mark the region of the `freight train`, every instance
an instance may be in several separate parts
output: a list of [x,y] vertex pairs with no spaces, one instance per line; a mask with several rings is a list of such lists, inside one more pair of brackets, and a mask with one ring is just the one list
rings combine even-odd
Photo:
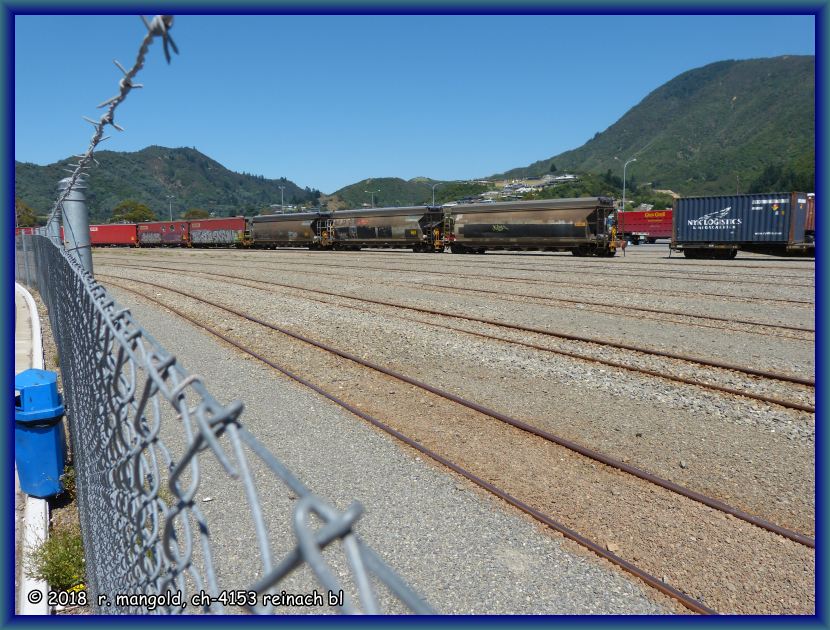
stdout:
[[581,198],[461,205],[450,208],[425,206],[361,209],[328,212],[322,211],[242,217],[146,222],[135,224],[90,225],[91,246],[166,247],[253,247],[257,248],[300,247],[315,249],[357,250],[370,247],[411,249],[418,252],[484,253],[489,250],[513,250],[571,251],[576,256],[614,256],[618,245],[613,219],[614,205],[610,197]]

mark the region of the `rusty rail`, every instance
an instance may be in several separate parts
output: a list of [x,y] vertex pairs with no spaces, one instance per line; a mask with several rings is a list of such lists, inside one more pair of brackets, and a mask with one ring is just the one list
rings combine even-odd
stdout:
[[[206,272],[196,270],[189,272],[254,282],[327,295],[429,314],[460,319],[570,340],[607,346],[712,367],[724,369],[764,378],[815,387],[815,379],[808,379],[791,375],[774,373],[719,361],[647,348],[619,342],[608,341],[538,328],[472,316],[400,304],[392,302],[316,289],[272,281],[258,280],[218,273]],[[112,265],[117,267],[171,271],[170,267],[157,267],[145,265]],[[602,363],[606,360],[573,354],[576,358]],[[695,385],[717,389],[719,386],[696,382],[691,383]],[[661,377],[680,381],[680,377],[660,374]],[[753,397],[753,395],[732,390],[737,395]],[[631,366],[624,366],[627,370],[642,371]],[[565,351],[545,349],[551,352],[566,354]],[[814,413],[814,408],[802,409]]]
[[[583,536],[540,511],[532,507],[431,450],[393,428],[280,365],[273,362],[249,348],[232,339],[210,326],[196,320],[178,309],[135,290],[115,283],[118,287],[140,296],[171,311],[200,328],[207,331],[231,345],[314,391],[434,460],[446,466],[470,481],[492,493],[568,538],[580,544],[640,579],[653,588],[674,599],[688,609],[699,614],[714,615],[719,613],[603,547],[599,544]],[[151,283],[141,282],[149,285],[167,289]]]
[[733,507],[723,502],[652,474],[646,471],[514,418],[446,391],[336,348],[260,319],[233,308],[187,292],[146,281],[131,280],[138,283],[168,291],[209,305],[298,340],[434,394],[556,444],[584,456],[688,498],[811,548],[816,547],[814,539]]

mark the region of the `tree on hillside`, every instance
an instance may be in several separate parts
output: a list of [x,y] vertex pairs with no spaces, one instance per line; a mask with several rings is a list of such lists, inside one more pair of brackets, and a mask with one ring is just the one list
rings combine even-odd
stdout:
[[815,171],[814,162],[810,163],[802,160],[801,163],[795,162],[785,166],[779,163],[767,165],[758,178],[751,183],[749,189],[750,193],[799,191],[812,192],[815,188]]
[[558,170],[555,164],[556,163],[551,162],[549,169],[549,172],[552,173],[556,172]]
[[23,227],[28,227],[37,226],[38,224],[35,211],[21,200],[15,197],[16,226]]
[[204,219],[210,216],[208,212],[200,208],[190,208],[184,213],[183,218],[186,219]]
[[131,223],[136,223],[144,221],[152,221],[157,219],[155,213],[147,206],[134,200],[129,199],[123,201],[114,208],[110,223],[118,223],[122,222]]

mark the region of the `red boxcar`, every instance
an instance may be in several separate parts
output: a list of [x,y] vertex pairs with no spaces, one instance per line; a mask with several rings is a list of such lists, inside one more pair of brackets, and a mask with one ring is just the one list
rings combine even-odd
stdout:
[[194,247],[227,246],[240,246],[243,241],[246,221],[244,217],[230,217],[228,218],[217,218],[193,220],[189,222],[190,243]]
[[672,208],[663,210],[637,211],[622,212],[618,214],[617,229],[619,236],[628,240],[635,244],[644,241],[652,243],[659,238],[672,238]]
[[89,225],[91,246],[119,246],[138,247],[138,243],[137,226],[134,224],[105,224],[101,225]]
[[16,227],[15,230],[15,236],[24,235],[33,235],[36,228],[34,227]]
[[141,223],[137,224],[138,239],[141,247],[150,246],[187,246],[189,242],[189,236],[188,221],[158,221],[154,222]]

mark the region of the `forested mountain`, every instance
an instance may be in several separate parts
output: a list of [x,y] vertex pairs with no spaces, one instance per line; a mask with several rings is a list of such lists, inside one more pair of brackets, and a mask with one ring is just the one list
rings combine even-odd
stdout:
[[[319,192],[308,188],[303,189],[287,179],[266,179],[261,176],[233,172],[193,148],[170,148],[151,146],[133,153],[101,151],[94,154],[100,165],[90,169],[88,187],[85,192],[92,221],[102,222],[109,219],[113,210],[120,202],[130,199],[146,205],[160,218],[167,217],[171,207],[174,217],[182,216],[187,209],[200,208],[217,216],[252,215],[281,201],[281,185],[285,204],[312,203],[319,197]],[[45,166],[15,162],[15,196],[41,216],[49,212],[56,198],[58,182],[69,175],[63,169],[76,159],[68,159]]]
[[670,189],[685,195],[749,192],[755,182],[764,179],[762,188],[814,188],[815,122],[815,56],[784,56],[774,58],[718,62],[683,73],[652,92],[610,127],[580,147],[499,175],[512,178],[548,173],[552,164],[560,171],[622,174],[622,162],[636,156],[638,161],[627,168],[627,176],[637,182],[652,182],[654,188]]

